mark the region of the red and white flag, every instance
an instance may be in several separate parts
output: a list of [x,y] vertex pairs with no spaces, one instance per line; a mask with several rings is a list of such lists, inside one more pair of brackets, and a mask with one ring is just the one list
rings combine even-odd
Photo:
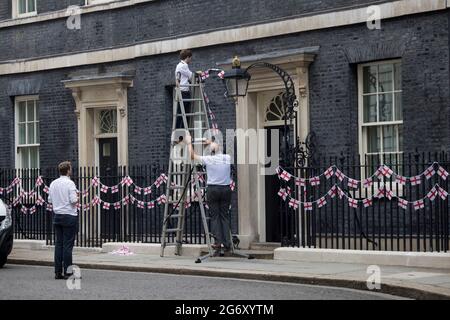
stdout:
[[130,200],[131,204],[134,204],[137,200],[134,196],[130,195]]
[[217,75],[219,78],[224,79],[224,74],[226,73],[222,70],[223,71],[220,71]]
[[348,199],[348,203],[350,207],[354,208],[358,208],[358,200],[354,199],[349,197]]
[[127,196],[123,199],[122,198],[122,203],[125,205],[129,205],[130,203],[130,198],[131,197]]
[[154,201],[150,201],[152,202],[147,202],[147,207],[148,209],[152,209],[156,206],[155,205]]
[[382,172],[383,176],[387,177],[385,178],[390,178],[392,176],[393,172],[393,170],[388,167],[389,166],[383,165]]
[[320,178],[321,177],[318,176],[310,178],[310,184],[311,186],[315,186],[320,185]]
[[147,195],[152,193],[151,187],[148,187],[144,188],[144,195]]
[[311,202],[305,202],[304,205],[304,209],[307,211],[312,211],[313,209],[313,203]]
[[95,196],[92,201],[92,204],[95,205],[99,205],[101,203],[101,199],[97,196]]
[[161,195],[161,196],[157,198],[157,203],[160,204],[165,204],[166,202],[166,197],[165,195]]
[[36,181],[36,183],[35,183],[37,187],[39,187],[43,184],[43,180],[42,176],[39,176]]
[[121,208],[121,202],[117,202],[115,203],[114,204],[114,209],[116,210],[120,210]]
[[376,198],[380,199],[384,197],[385,193],[385,191],[384,187],[382,187],[378,189],[375,195],[375,199]]
[[18,177],[14,178],[14,179],[11,185],[13,186],[18,185],[22,184],[21,183],[21,179]]
[[424,201],[422,200],[418,200],[414,202],[413,203],[414,209],[417,210],[424,208]]
[[436,188],[437,187],[434,187],[428,192],[427,197],[430,201],[434,201],[438,194],[438,192]]
[[386,189],[385,191],[385,195],[389,200],[393,200],[392,199],[394,196],[394,192],[392,190],[388,189]]
[[351,188],[355,189],[358,188],[359,181],[354,179],[349,178],[348,181],[348,187]]
[[185,203],[185,207],[186,209],[191,207],[191,202],[188,200],[186,200]]
[[145,203],[142,201],[138,201],[137,206],[139,208],[144,209],[145,207]]
[[116,185],[117,186],[112,186],[111,189],[111,193],[113,194],[118,192],[119,191],[119,187]]
[[53,211],[53,207],[52,204],[48,203],[46,205],[46,210],[49,211]]
[[134,193],[141,195],[142,193],[142,188],[137,186],[135,186],[134,191]]
[[22,206],[21,211],[23,214],[27,214],[28,213],[28,209],[24,206]]
[[405,185],[407,181],[407,178],[403,176],[399,175],[396,175],[396,177],[395,182],[400,185]]
[[300,187],[304,187],[306,184],[306,179],[302,178],[296,178],[295,180],[295,184]]
[[292,177],[292,175],[286,171],[284,170],[280,173],[279,177],[284,180],[287,181],[289,181]]
[[434,176],[436,172],[434,169],[434,166],[433,165],[431,166],[425,170],[424,174],[427,180],[428,180]]
[[284,188],[280,188],[280,189],[278,193],[278,197],[279,195],[283,200],[287,200],[286,199],[288,195],[288,194]]
[[0,195],[3,195],[4,189],[5,188],[1,188],[0,186]]
[[125,185],[129,187],[130,186],[133,184],[133,179],[132,181],[131,177],[128,176],[123,178],[121,183],[123,187]]
[[330,179],[334,174],[334,172],[333,167],[329,167],[324,173],[324,174],[326,178],[326,179]]
[[292,207],[293,209],[297,209],[299,205],[299,201],[293,198],[291,198],[289,202],[289,207]]
[[34,205],[31,209],[30,207],[30,214],[32,214],[36,213],[36,208]]
[[373,183],[373,179],[371,178],[367,178],[363,180],[363,184],[364,188],[369,188],[371,187]]
[[441,166],[439,166],[438,171],[439,172],[437,172],[440,177],[444,180],[446,180],[449,175],[449,173]]
[[406,210],[408,207],[409,202],[407,200],[400,198],[398,198],[398,206]]
[[100,191],[103,193],[108,193],[109,188],[107,187],[109,186],[103,185],[102,184]]
[[437,187],[438,189],[439,196],[440,196],[442,200],[446,200],[446,199],[448,196],[448,192],[442,188],[441,187]]
[[39,195],[36,201],[36,205],[41,206],[44,204],[44,199],[40,196]]
[[341,188],[337,187],[339,198],[342,199],[345,195],[345,193]]
[[421,179],[421,175],[419,175],[417,176],[411,177],[410,180],[412,186],[421,184],[422,180]]
[[43,192],[47,194],[49,193],[49,188],[50,187],[46,186],[43,188]]
[[383,172],[384,166],[381,166],[376,170],[375,175],[376,175],[378,179],[382,179],[384,176]]
[[325,197],[321,197],[318,201],[317,204],[318,208],[320,208],[326,205],[327,203],[326,199]]
[[230,186],[231,191],[234,191],[235,189],[236,184],[235,183],[232,179],[231,181]]
[[81,208],[81,204],[80,203],[76,203],[76,205],[75,205],[77,210],[80,210]]
[[91,182],[92,186],[96,187],[99,186],[100,182],[99,178],[98,177],[94,177]]
[[327,194],[332,198],[334,198],[335,197],[337,193],[337,188],[335,184],[328,192]]
[[104,202],[103,205],[103,209],[108,210],[110,209],[111,205],[110,203],[106,202]]
[[374,201],[370,198],[367,198],[363,200],[363,204],[365,208],[367,208],[371,206],[372,206],[373,202]]
[[344,180],[345,176],[339,169],[336,169],[335,175],[339,180],[340,181],[342,182]]

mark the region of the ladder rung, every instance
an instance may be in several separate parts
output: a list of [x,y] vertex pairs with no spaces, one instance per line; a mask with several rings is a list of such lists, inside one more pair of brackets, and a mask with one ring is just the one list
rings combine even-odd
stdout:
[[208,130],[211,128],[201,127],[198,127],[194,128],[187,128],[187,130]]
[[203,99],[197,98],[193,98],[189,99],[182,99],[183,103],[185,101],[190,101],[188,102],[193,101],[203,101]]
[[[201,112],[197,112],[195,113],[185,113],[186,116],[199,116],[206,115],[206,113]],[[176,114],[177,117],[181,117],[184,115],[182,114]]]
[[180,231],[182,231],[182,229],[175,228],[173,229],[168,229],[167,228],[166,233],[172,233]]
[[179,214],[173,214],[167,217],[170,218],[179,218],[183,216]]

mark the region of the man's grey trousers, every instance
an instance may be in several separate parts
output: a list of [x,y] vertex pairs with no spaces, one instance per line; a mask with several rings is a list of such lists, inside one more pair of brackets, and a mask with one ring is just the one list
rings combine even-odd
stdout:
[[231,199],[231,190],[229,185],[208,185],[207,193],[209,209],[211,220],[211,230],[212,234],[216,237],[215,244],[223,244],[226,249],[230,249],[231,247],[230,231],[229,210]]

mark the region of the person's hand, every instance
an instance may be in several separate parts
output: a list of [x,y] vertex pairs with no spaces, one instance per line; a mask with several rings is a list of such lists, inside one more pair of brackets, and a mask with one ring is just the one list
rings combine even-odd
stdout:
[[187,133],[184,139],[186,144],[188,144],[188,145],[192,143],[192,139],[190,134],[188,133]]
[[207,139],[204,141],[205,145],[209,145],[213,142],[211,140]]

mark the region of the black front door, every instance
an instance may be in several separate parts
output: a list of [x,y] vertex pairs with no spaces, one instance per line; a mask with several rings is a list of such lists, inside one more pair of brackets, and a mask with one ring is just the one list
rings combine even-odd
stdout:
[[118,159],[117,148],[117,138],[100,138],[99,141],[99,159],[100,175],[103,177],[111,177],[115,175],[114,169],[117,168]]
[[[118,171],[117,167],[118,163],[117,144],[117,138],[99,138],[99,170],[101,183],[108,186],[113,186],[119,183]],[[101,235],[104,241],[119,241],[120,239],[121,222],[120,217],[120,212],[115,210],[111,206],[109,210],[104,208],[101,205]],[[109,191],[101,194],[101,198],[104,202],[113,203],[120,200],[120,192],[113,194]]]
[[[265,202],[266,238],[266,242],[281,242],[281,215],[280,211],[281,205],[280,198],[278,193],[280,186],[279,180],[276,174],[265,176]],[[283,127],[267,127],[267,137],[266,143],[267,151],[266,153],[269,158],[280,157],[280,154],[272,154],[273,149],[272,142],[272,136],[275,130],[279,130],[279,149],[281,152],[283,137]],[[265,168],[270,167],[273,163],[268,163]]]

